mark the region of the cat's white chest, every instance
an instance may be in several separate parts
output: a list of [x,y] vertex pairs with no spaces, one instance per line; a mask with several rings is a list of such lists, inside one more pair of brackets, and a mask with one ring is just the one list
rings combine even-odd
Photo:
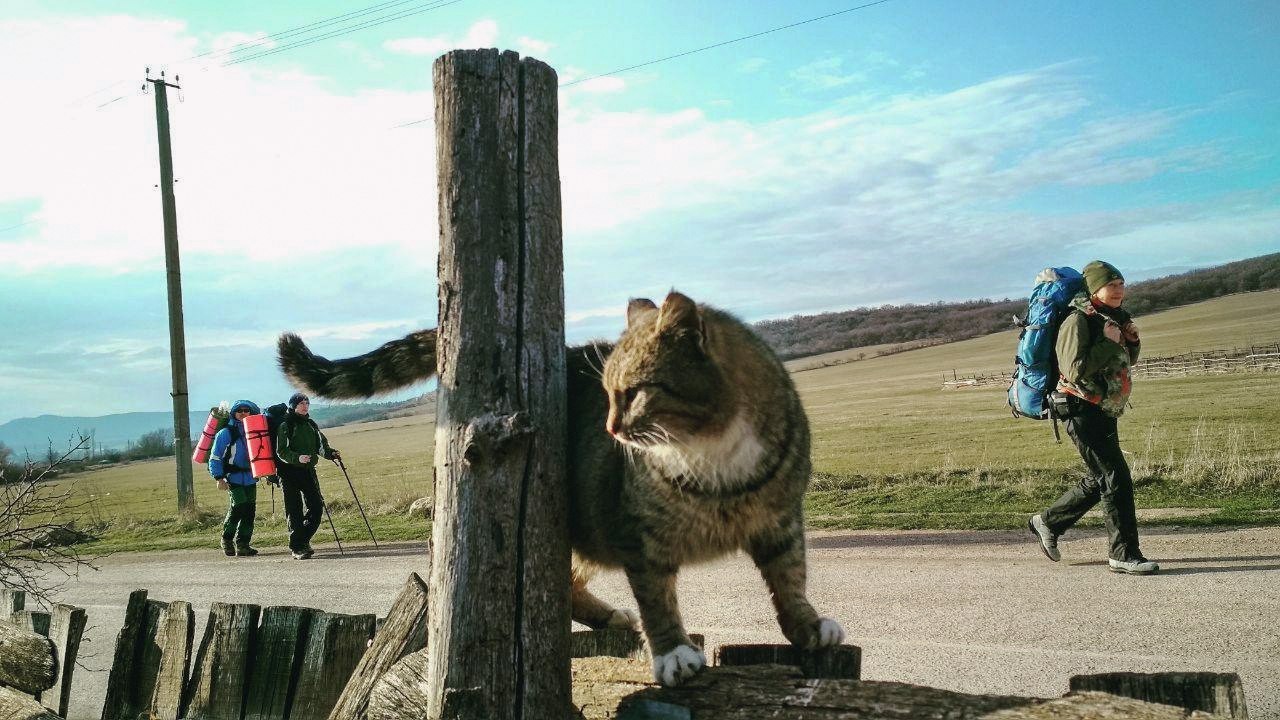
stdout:
[[677,443],[648,448],[646,454],[652,468],[668,478],[683,477],[694,480],[707,490],[731,486],[753,477],[767,452],[753,426],[741,412],[728,426],[724,432],[712,437],[697,437]]

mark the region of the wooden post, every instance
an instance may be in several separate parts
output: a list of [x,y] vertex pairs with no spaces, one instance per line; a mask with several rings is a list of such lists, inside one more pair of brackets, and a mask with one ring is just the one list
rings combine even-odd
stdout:
[[421,649],[426,643],[428,590],[417,573],[412,573],[394,601],[382,626],[352,672],[329,716],[329,720],[358,720],[365,717],[371,690],[381,675],[405,655]]
[[187,707],[186,716],[189,720],[211,720],[238,719],[242,713],[247,681],[246,673],[253,650],[253,641],[260,614],[260,606],[214,602],[211,606],[203,638],[198,651],[185,699]]
[[[302,655],[297,684],[289,714],[290,720],[325,720],[337,704],[338,698],[367,649],[374,632],[375,616],[371,614],[352,615],[318,612],[312,621]],[[419,634],[425,637],[425,622]]]
[[147,590],[135,590],[129,596],[123,625],[117,636],[116,645],[108,679],[106,694],[101,716],[102,720],[134,720],[143,709],[137,697],[136,679],[139,649],[146,628],[148,611]]
[[1072,676],[1069,685],[1071,692],[1096,691],[1166,705],[1244,720],[1248,717],[1241,680],[1237,673],[1184,672],[1138,673],[1125,672]]
[[562,244],[557,148],[556,74],[549,66],[509,51],[452,51],[434,62],[439,200],[439,391],[436,442],[436,496],[428,651],[429,718],[557,718],[570,709],[567,507],[564,453],[566,443]]
[[35,695],[53,686],[56,677],[55,654],[51,641],[47,638],[17,627],[7,622],[0,622],[0,685],[10,687],[30,695]]
[[76,661],[81,640],[87,621],[87,616],[84,609],[57,603],[53,608],[49,635],[57,655],[57,677],[54,685],[41,695],[41,701],[45,707],[62,717],[67,715]]
[[290,606],[273,606],[264,609],[254,644],[256,648],[248,674],[248,688],[243,720],[273,720],[287,718],[291,696],[296,685],[296,674],[314,610]]
[[194,632],[194,615],[190,603],[183,601],[171,601],[158,618],[154,644],[159,652],[160,657],[150,703],[149,716],[155,720],[178,720],[186,715],[183,695],[190,667]]

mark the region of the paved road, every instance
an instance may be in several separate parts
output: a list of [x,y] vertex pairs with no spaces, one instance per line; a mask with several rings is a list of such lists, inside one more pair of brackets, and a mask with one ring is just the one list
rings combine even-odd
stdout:
[[[864,678],[913,682],[962,691],[1056,696],[1065,692],[1071,674],[1112,671],[1199,670],[1240,673],[1252,718],[1280,718],[1280,527],[1198,532],[1154,528],[1143,531],[1144,550],[1165,566],[1155,577],[1117,576],[1105,570],[1105,540],[1098,531],[1074,533],[1062,542],[1064,562],[1050,564],[1022,534],[995,532],[881,532],[817,533],[810,536],[810,590],[815,605],[843,622],[851,641],[864,648]],[[377,551],[360,547],[339,559],[326,548],[311,562],[293,561],[280,549],[252,559],[228,559],[216,551],[186,551],[114,556],[73,582],[60,599],[89,609],[88,672],[78,671],[71,719],[97,720],[105,691],[106,671],[129,591],[145,587],[154,599],[192,601],[200,625],[211,601],[306,605],[331,611],[384,613],[410,570],[426,576],[427,563],[422,545],[402,545]],[[737,557],[684,572],[680,582],[681,605],[690,630],[704,632],[710,642],[781,642],[762,583],[747,558]],[[615,573],[597,580],[598,593],[611,601],[631,605],[624,579]]]

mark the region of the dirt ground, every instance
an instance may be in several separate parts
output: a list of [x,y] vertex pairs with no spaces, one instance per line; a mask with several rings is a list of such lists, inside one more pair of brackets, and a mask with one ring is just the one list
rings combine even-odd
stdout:
[[[863,678],[918,683],[958,691],[1053,696],[1064,694],[1072,674],[1114,671],[1197,671],[1239,672],[1253,719],[1280,719],[1280,527],[1194,531],[1168,528],[1143,528],[1143,551],[1164,567],[1158,576],[1132,577],[1108,573],[1101,531],[1075,531],[1062,540],[1063,562],[1049,563],[1025,534],[1005,532],[819,532],[809,536],[810,596],[816,607],[843,623],[850,642],[863,648]],[[188,600],[196,607],[198,639],[210,604],[215,601],[304,605],[336,612],[383,614],[409,572],[428,573],[424,545],[403,544],[380,549],[348,546],[345,558],[330,546],[318,545],[319,554],[311,561],[294,561],[283,548],[267,548],[255,559],[226,558],[217,550],[118,555],[72,581],[58,599],[87,608],[89,625],[70,714],[73,720],[99,718],[110,660],[129,591],[144,587],[155,600]],[[748,559],[738,556],[682,572],[679,589],[683,615],[690,631],[705,633],[710,650],[721,643],[782,642],[763,584]],[[622,575],[609,573],[594,582],[598,594],[617,604],[634,607]]]

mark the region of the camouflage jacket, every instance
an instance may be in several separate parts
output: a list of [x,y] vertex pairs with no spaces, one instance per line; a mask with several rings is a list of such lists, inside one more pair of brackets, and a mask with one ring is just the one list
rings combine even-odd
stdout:
[[1071,302],[1072,312],[1064,319],[1059,329],[1055,348],[1061,376],[1058,389],[1084,399],[1097,405],[1109,416],[1118,417],[1122,414],[1131,392],[1130,366],[1138,359],[1140,342],[1119,344],[1105,337],[1104,326],[1108,318],[1122,326],[1131,321],[1131,316],[1124,310],[1117,308],[1099,308],[1092,303],[1087,293],[1081,292]]

